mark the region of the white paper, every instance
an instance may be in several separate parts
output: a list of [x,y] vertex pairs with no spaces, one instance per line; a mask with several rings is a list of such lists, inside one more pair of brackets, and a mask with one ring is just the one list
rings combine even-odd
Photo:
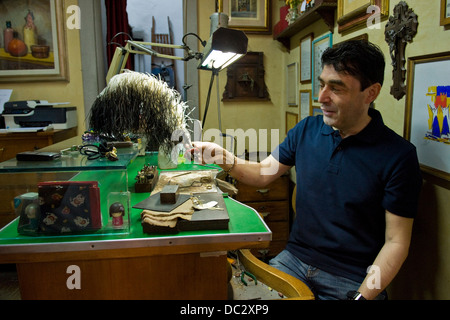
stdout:
[[4,108],[4,104],[10,100],[11,95],[13,91],[12,89],[0,89],[0,113],[3,113]]
[[0,129],[0,133],[24,133],[33,132],[44,131],[48,131],[53,129],[53,126],[51,125],[43,127],[28,127],[12,128]]

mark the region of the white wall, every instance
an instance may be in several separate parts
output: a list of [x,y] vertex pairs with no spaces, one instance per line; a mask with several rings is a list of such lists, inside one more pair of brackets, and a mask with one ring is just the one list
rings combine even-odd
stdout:
[[[181,45],[182,41],[184,24],[183,19],[183,0],[128,0],[127,5],[127,11],[130,26],[133,28],[133,37],[137,37],[142,38],[144,42],[151,42],[152,16],[155,20],[155,33],[164,34],[169,34],[168,17],[170,18],[174,37],[173,44]],[[153,63],[160,64],[162,59],[156,57],[144,56],[136,56],[136,71],[145,72],[151,72],[152,67],[151,64],[153,58]],[[184,63],[180,61],[176,61],[176,65],[177,77],[176,81],[178,90],[182,93],[182,87],[184,84]],[[176,49],[174,55],[184,57],[184,50]],[[173,62],[169,60],[165,60],[166,65]],[[138,65],[141,65],[140,69],[138,71]]]
[[[174,44],[181,45],[183,35],[187,33],[198,33],[197,18],[197,0],[128,0],[127,5],[127,11],[130,25],[133,29],[134,33],[139,35],[145,41],[151,41],[152,17],[155,17],[156,33],[169,33],[168,26],[167,17],[170,17],[171,22],[174,35]],[[200,110],[199,103],[199,86],[197,66],[198,60],[191,60],[186,63],[181,61],[177,61],[177,81],[178,89],[190,107],[189,113],[191,118],[199,119]],[[106,30],[106,10],[103,0],[96,0],[101,2],[101,13],[103,24],[103,46],[107,47]],[[186,42],[192,50],[197,51],[199,45],[198,40],[194,37],[187,37]],[[140,58],[145,59],[144,66],[144,70],[136,70],[143,72],[151,72],[151,56],[140,56]],[[176,49],[175,55],[182,57],[185,51]],[[190,89],[184,92],[183,87],[185,84],[190,86]],[[104,61],[107,61],[105,50],[104,57]],[[105,67],[105,78],[107,71]]]

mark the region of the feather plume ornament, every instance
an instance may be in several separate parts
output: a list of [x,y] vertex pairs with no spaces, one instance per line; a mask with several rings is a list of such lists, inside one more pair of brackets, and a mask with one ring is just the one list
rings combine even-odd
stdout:
[[149,148],[161,148],[169,155],[173,147],[181,142],[190,144],[189,134],[187,130],[187,122],[189,118],[186,112],[188,106],[182,100],[179,92],[171,88],[163,81],[153,75],[128,70],[113,77],[106,88],[100,93],[94,102],[90,111],[89,124],[91,130],[98,134],[120,140],[127,134],[134,134],[146,138]]

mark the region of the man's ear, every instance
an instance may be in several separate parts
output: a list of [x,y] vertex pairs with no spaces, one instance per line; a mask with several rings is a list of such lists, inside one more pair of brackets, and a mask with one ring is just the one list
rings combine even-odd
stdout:
[[380,83],[377,83],[373,84],[364,90],[367,92],[365,103],[370,104],[374,101],[375,101],[378,96],[380,92],[382,87]]

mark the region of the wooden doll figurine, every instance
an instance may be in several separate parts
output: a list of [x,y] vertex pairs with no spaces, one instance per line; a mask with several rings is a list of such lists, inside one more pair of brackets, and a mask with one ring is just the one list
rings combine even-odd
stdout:
[[112,216],[112,223],[113,227],[118,228],[122,227],[123,223],[123,217],[125,214],[125,209],[122,203],[118,202],[114,202],[110,207],[109,212],[111,218]]

